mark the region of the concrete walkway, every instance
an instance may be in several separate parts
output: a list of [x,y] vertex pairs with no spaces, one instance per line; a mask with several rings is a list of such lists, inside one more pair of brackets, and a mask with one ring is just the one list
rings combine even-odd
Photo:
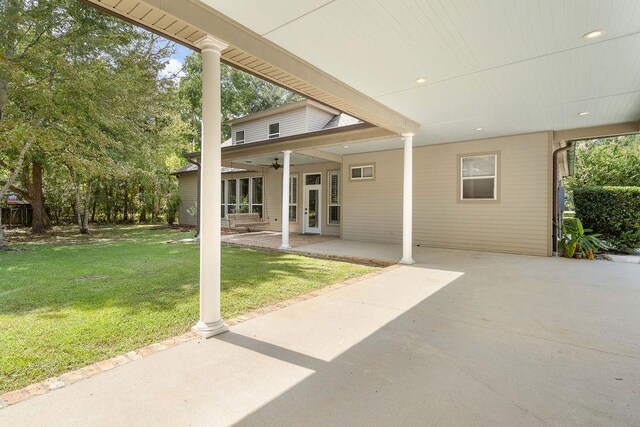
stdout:
[[[0,426],[58,425],[258,425],[505,425],[640,425],[640,271],[637,265],[418,248],[416,266],[402,267],[232,327],[230,332],[213,339],[191,341],[23,403],[0,410]],[[367,245],[373,258],[395,257],[396,247]],[[337,242],[322,242],[304,249],[321,252]],[[340,249],[360,257],[356,246],[345,243]]]

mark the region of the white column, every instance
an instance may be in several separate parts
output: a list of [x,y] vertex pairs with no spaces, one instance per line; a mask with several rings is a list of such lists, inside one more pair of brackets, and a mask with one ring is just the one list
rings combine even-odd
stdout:
[[400,264],[415,264],[412,255],[412,237],[413,193],[412,189],[413,177],[413,160],[412,156],[413,140],[414,133],[405,133],[401,135],[404,142],[404,163],[403,200],[403,255]]
[[284,155],[283,170],[282,195],[282,211],[281,218],[282,240],[280,249],[288,249],[292,247],[289,244],[289,211],[290,189],[290,157],[291,151],[289,150],[282,151]]
[[203,64],[202,77],[202,127],[200,179],[200,268],[200,319],[192,330],[206,338],[228,331],[228,327],[223,321],[220,314],[221,252],[220,229],[221,225],[220,210],[221,188],[221,115],[220,58],[222,50],[227,47],[226,43],[211,36],[205,36],[196,43],[201,50]]

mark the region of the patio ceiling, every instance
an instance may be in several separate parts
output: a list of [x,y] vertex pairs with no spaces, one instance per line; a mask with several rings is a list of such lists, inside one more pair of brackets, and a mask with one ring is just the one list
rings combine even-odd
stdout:
[[[442,1],[358,0],[281,0],[277,2],[202,0],[207,4],[271,41],[374,99],[422,124],[414,143],[418,145],[548,130],[560,130],[634,121],[640,119],[640,3],[636,1],[476,0]],[[588,40],[581,38],[586,32],[604,28],[604,36]]]

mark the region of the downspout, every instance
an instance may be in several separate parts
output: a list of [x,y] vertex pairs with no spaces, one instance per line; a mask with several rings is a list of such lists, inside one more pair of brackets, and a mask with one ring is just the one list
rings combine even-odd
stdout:
[[553,163],[553,203],[552,224],[553,230],[552,234],[553,254],[557,256],[558,248],[559,224],[560,224],[558,212],[558,187],[559,183],[558,176],[558,155],[570,149],[573,145],[574,141],[568,141],[565,146],[557,149],[552,153]]
[[200,172],[200,163],[192,158],[187,158],[188,162],[195,165],[197,168],[197,213],[196,236],[196,240],[199,236],[200,232],[200,195],[201,191]]

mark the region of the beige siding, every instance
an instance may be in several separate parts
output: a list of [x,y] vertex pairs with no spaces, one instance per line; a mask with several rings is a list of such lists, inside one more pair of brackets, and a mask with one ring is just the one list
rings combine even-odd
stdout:
[[[414,244],[428,246],[542,255],[550,255],[550,162],[549,158],[550,142],[548,133],[532,134],[414,148]],[[402,186],[403,150],[381,152],[344,156],[343,189],[343,239],[402,243]],[[481,152],[500,152],[499,203],[458,203],[458,155]],[[376,163],[375,181],[349,181],[348,172],[350,164]]]
[[197,172],[182,173],[178,178],[179,191],[181,202],[179,212],[179,224],[184,226],[188,225],[192,226],[196,226],[197,222],[196,218],[191,216],[188,211],[191,207],[196,205],[197,201],[197,182],[198,176]]
[[307,131],[310,132],[317,131],[323,129],[326,124],[332,119],[334,115],[326,111],[316,108],[312,106],[307,106]]
[[269,135],[269,124],[276,123],[280,123],[280,137],[306,133],[306,106],[301,108],[289,111],[263,118],[239,124],[232,127],[232,137],[235,144],[236,131],[245,131],[245,143],[266,140]]

